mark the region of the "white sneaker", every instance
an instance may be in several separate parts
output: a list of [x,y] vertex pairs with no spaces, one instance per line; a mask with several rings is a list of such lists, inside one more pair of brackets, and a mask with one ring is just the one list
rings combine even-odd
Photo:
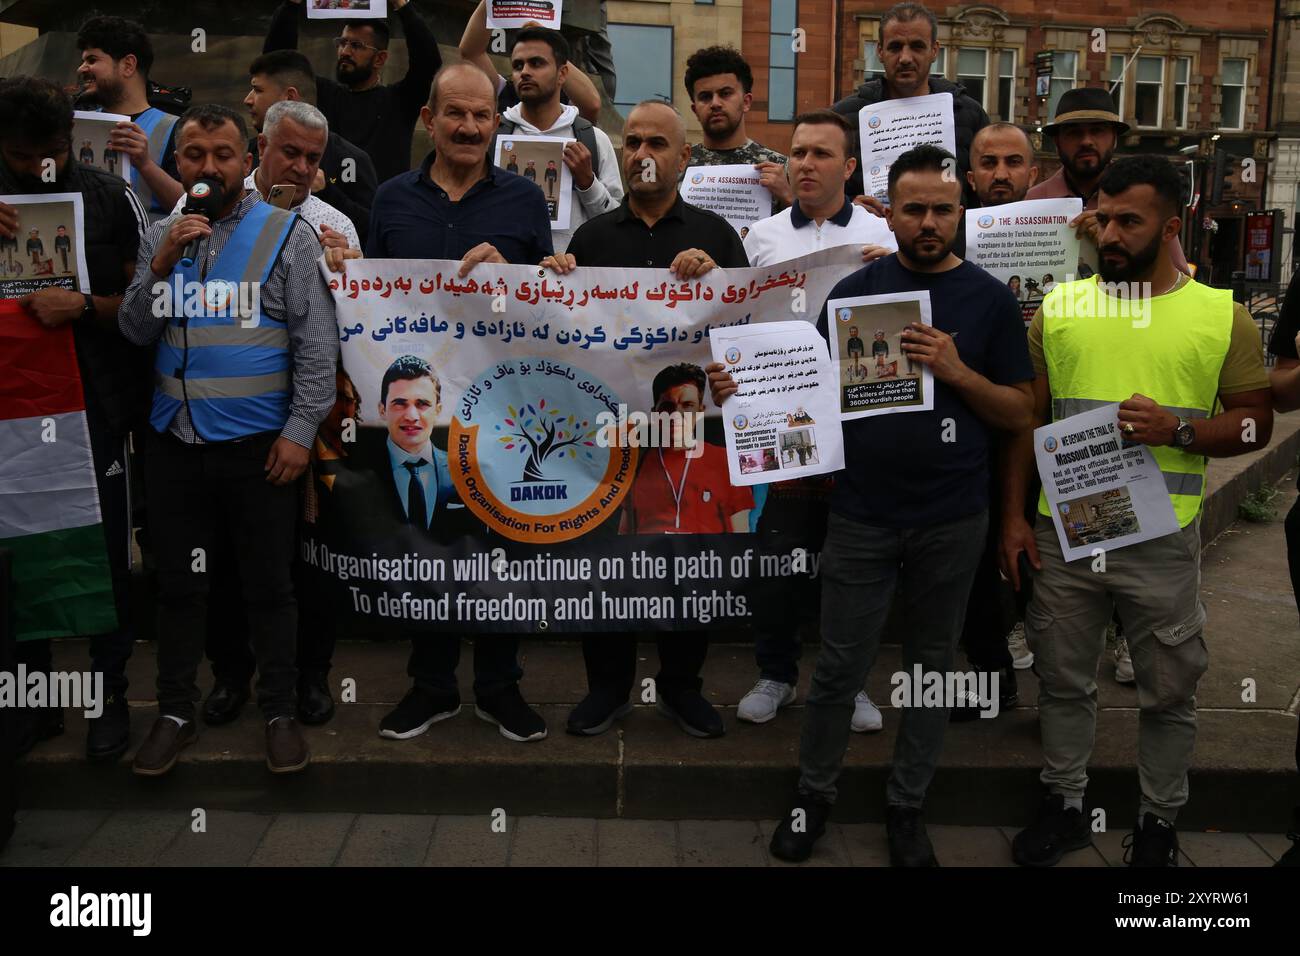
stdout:
[[856,695],[854,701],[854,711],[851,723],[851,730],[858,733],[868,733],[879,732],[883,727],[883,719],[880,711],[869,698],[864,689]]
[[1115,681],[1123,685],[1132,685],[1136,683],[1134,670],[1126,639],[1121,636],[1117,640],[1114,652],[1115,668]]
[[1032,667],[1034,660],[1034,654],[1028,649],[1026,639],[1024,625],[1019,621],[1008,635],[1008,648],[1013,661],[1013,667],[1018,670],[1024,670]]
[[765,723],[774,718],[780,708],[794,702],[797,692],[793,685],[761,678],[751,691],[744,696],[738,705],[737,714],[738,719],[754,723]]

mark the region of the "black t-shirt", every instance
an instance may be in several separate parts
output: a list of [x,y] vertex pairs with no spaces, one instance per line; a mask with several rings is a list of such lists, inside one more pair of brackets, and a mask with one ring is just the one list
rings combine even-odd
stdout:
[[574,233],[567,248],[580,266],[667,268],[679,252],[692,248],[700,248],[721,268],[743,268],[749,265],[743,244],[734,228],[721,216],[684,202],[679,195],[673,207],[651,228],[630,211],[626,197],[618,207],[583,223]]
[[1283,304],[1268,345],[1268,351],[1275,356],[1296,360],[1300,360],[1295,343],[1296,334],[1300,332],[1300,271],[1296,271],[1287,288]]
[[[990,430],[952,388],[935,378],[933,411],[902,412],[843,422],[845,469],[837,475],[830,508],[837,513],[875,527],[918,528],[952,521],[978,513],[988,506]],[[961,359],[968,367],[1001,386],[1034,380],[1019,304],[1006,286],[969,261],[945,272],[933,274],[911,272],[893,254],[871,263],[838,283],[831,291],[829,299],[928,290],[934,327],[953,336]],[[828,331],[824,304],[817,325],[824,337]]]

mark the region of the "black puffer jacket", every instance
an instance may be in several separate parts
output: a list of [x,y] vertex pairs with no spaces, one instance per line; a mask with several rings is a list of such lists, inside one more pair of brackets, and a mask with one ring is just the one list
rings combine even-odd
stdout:
[[[969,169],[970,146],[977,131],[989,124],[990,120],[978,101],[971,97],[960,84],[936,77],[929,77],[930,93],[950,92],[954,100],[954,119],[957,156],[968,207],[972,206],[972,195],[966,183],[965,174]],[[832,109],[850,119],[856,132],[858,126],[857,115],[863,107],[881,102],[887,98],[883,78],[875,78],[860,85],[855,93],[836,103]],[[863,182],[862,169],[860,164],[846,184],[846,194],[852,198],[863,194]]]

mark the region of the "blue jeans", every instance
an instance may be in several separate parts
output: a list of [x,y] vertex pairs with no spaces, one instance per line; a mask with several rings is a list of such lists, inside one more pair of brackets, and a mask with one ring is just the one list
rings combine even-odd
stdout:
[[[918,662],[924,671],[949,672],[952,668],[972,583],[985,543],[988,515],[984,512],[935,526],[904,530],[870,526],[832,513],[822,559],[821,644],[807,701],[800,750],[800,791],[833,801],[850,731],[853,700],[874,663],[893,597],[900,584],[905,624],[902,664],[908,674]],[[888,804],[920,808],[940,757],[949,714],[943,707],[904,707],[886,794]]]

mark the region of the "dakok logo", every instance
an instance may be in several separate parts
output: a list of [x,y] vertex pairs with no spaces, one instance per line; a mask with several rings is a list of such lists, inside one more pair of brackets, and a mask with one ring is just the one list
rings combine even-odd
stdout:
[[570,414],[566,417],[561,409],[554,407],[548,409],[545,397],[538,397],[534,403],[527,403],[517,409],[512,405],[507,407],[508,414],[502,421],[512,430],[497,438],[509,451],[515,449],[526,456],[521,481],[511,487],[511,501],[522,501],[538,499],[556,500],[567,498],[567,486],[562,480],[548,479],[545,469],[547,461],[553,457],[575,459],[580,451],[588,460],[594,456],[590,449],[596,446],[597,427],[590,427],[590,421]]

